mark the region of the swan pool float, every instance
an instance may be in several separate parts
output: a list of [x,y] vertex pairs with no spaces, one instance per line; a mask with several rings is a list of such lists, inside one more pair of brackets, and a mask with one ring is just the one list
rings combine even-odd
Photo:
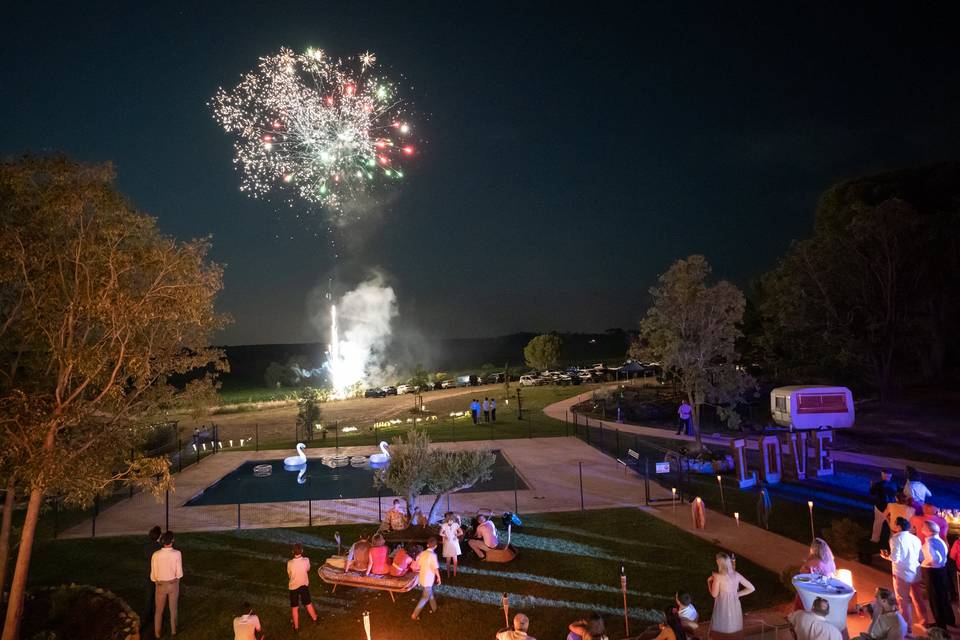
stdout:
[[388,449],[388,444],[384,441],[380,441],[379,446],[382,453],[374,454],[368,457],[370,465],[375,467],[379,466],[383,466],[389,463],[390,457]]
[[306,446],[303,442],[296,445],[297,455],[286,457],[283,462],[285,470],[298,470],[306,465],[307,459],[304,453]]

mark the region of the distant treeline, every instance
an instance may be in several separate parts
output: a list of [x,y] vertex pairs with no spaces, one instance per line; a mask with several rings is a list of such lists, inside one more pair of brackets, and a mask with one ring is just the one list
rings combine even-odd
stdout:
[[[430,371],[468,372],[485,364],[501,367],[507,362],[514,371],[524,369],[523,348],[537,333],[517,333],[504,336],[480,338],[438,339],[431,346],[431,357],[412,362],[392,361],[389,353],[386,362],[396,365],[400,372],[413,367],[419,362]],[[286,363],[295,361],[304,367],[318,367],[323,364],[326,345],[319,343],[295,343],[291,344],[241,345],[224,347],[230,366],[230,373],[221,376],[224,385],[233,387],[242,385],[263,386],[264,374],[271,363]],[[562,340],[561,357],[564,364],[591,364],[595,363],[618,364],[624,360],[632,334],[620,329],[610,329],[603,333],[575,333],[559,334]]]

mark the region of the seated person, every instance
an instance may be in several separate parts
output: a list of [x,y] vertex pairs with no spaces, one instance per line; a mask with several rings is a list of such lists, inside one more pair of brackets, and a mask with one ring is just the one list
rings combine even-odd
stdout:
[[394,499],[392,508],[386,512],[383,525],[386,530],[395,531],[405,530],[409,525],[409,521],[406,512],[402,507],[400,499]]
[[874,602],[858,607],[858,612],[866,610],[871,616],[871,622],[866,632],[860,634],[856,640],[901,640],[908,634],[908,628],[905,620],[898,610],[896,596],[891,590],[884,588],[877,588]]
[[367,572],[370,562],[370,554],[371,544],[364,538],[362,538],[351,545],[348,555],[344,571],[357,571],[363,573]]
[[499,544],[498,534],[494,523],[484,514],[477,515],[477,526],[473,534],[473,538],[468,540],[468,544],[481,560],[486,557],[486,552],[497,548]]
[[414,507],[413,515],[412,515],[410,523],[411,526],[424,528],[428,526],[428,520],[426,516],[421,511],[420,507]]
[[791,625],[796,640],[842,640],[841,632],[837,628],[827,621],[826,617],[829,613],[829,601],[819,597],[814,600],[810,611],[800,610],[792,612],[787,618]]
[[699,626],[699,615],[696,609],[692,603],[692,598],[689,593],[681,590],[675,594],[675,600],[681,625],[686,633],[690,634],[696,632]]
[[526,633],[529,626],[529,620],[527,616],[521,613],[517,613],[513,619],[513,629],[498,632],[496,636],[496,640],[534,640],[536,639]]
[[665,621],[660,626],[660,633],[656,636],[656,640],[686,640],[686,634],[683,628],[678,612],[678,607],[674,606],[668,606],[664,611]]
[[389,550],[387,546],[384,537],[377,532],[372,539],[372,545],[369,551],[369,561],[366,575],[374,574],[377,575],[388,575],[391,564],[387,554]]
[[595,611],[590,614],[589,618],[571,623],[568,627],[569,633],[566,640],[609,640],[605,632],[605,624],[602,616],[599,612]]
[[415,545],[411,545],[409,549],[404,546],[399,546],[395,552],[389,570],[390,576],[401,577],[405,575],[410,571],[418,572],[419,568],[416,564],[415,559],[422,549]]

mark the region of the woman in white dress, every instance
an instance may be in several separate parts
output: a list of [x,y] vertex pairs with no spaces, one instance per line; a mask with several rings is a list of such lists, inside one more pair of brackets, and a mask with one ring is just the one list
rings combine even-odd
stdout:
[[708,588],[715,601],[710,629],[711,633],[734,635],[742,634],[743,628],[743,616],[740,598],[752,593],[756,590],[752,584],[736,571],[733,558],[724,552],[719,552],[716,557],[717,569],[707,580]]
[[442,541],[442,554],[445,560],[447,577],[450,578],[450,566],[453,565],[453,576],[456,576],[458,561],[458,557],[461,553],[460,542],[463,532],[458,521],[454,516],[452,512],[447,512],[444,521],[440,528],[440,533]]

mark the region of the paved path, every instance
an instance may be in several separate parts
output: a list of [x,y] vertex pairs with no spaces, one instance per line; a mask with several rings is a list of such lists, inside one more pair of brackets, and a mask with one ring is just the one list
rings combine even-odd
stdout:
[[[695,529],[690,506],[671,499],[671,493],[655,482],[650,482],[651,498],[664,501],[658,506],[640,507],[645,511],[690,533],[728,550],[778,574],[802,563],[808,552],[807,546],[764,529],[734,519],[711,509],[706,509],[706,528]],[[858,602],[870,602],[877,587],[893,588],[890,573],[855,561],[837,560],[838,567],[851,570],[856,593],[854,600]],[[604,427],[650,436],[692,441],[692,437],[676,435],[662,429],[629,425],[606,421],[590,420],[591,425],[602,423]],[[587,393],[548,406],[543,410],[548,416],[561,420],[567,419],[571,407],[591,395]],[[847,623],[851,638],[866,630],[869,620],[866,616],[850,615]],[[879,459],[875,456],[863,456],[872,460],[861,464],[891,464],[888,459]],[[703,439],[718,444],[729,444],[725,439],[717,438]],[[917,626],[918,635],[926,635],[921,626]],[[960,638],[955,632],[952,638]]]
[[[544,414],[558,420],[578,420],[593,426],[615,429],[625,432],[664,439],[693,442],[695,437],[675,434],[672,430],[655,427],[643,426],[593,418],[578,418],[572,410],[573,406],[589,398],[593,391],[551,404],[544,408]],[[925,473],[948,478],[960,478],[960,466],[857,453],[848,451],[832,450],[831,455],[835,461],[879,468],[902,469],[908,464]],[[732,438],[728,436],[703,435],[703,443],[728,447]],[[747,448],[758,450],[757,440],[747,438]]]

